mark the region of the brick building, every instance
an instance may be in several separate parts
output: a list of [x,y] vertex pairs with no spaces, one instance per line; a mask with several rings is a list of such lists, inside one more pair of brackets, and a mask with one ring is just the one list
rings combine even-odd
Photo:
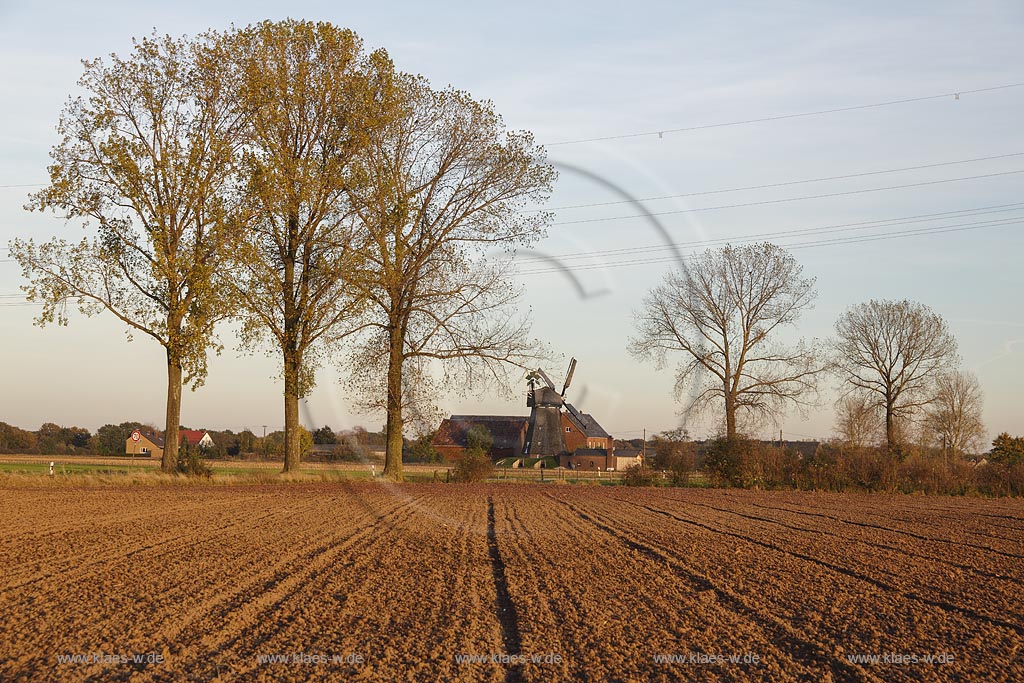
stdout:
[[454,461],[461,457],[467,447],[467,433],[474,427],[485,428],[494,440],[490,452],[492,459],[521,456],[524,449],[529,422],[528,417],[510,416],[487,416],[454,415],[442,421],[431,444],[445,461]]

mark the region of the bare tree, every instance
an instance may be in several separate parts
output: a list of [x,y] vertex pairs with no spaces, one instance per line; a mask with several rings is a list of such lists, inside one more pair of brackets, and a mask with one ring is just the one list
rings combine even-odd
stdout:
[[866,392],[846,394],[837,401],[835,431],[846,444],[853,448],[861,448],[876,443],[882,433],[882,421],[877,402],[872,395]]
[[934,382],[957,363],[956,344],[944,319],[925,305],[910,301],[871,301],[854,306],[844,313],[836,323],[837,338],[834,343],[836,371],[851,391],[868,391],[875,399],[876,405],[884,412],[887,449],[894,450],[898,446],[897,421],[901,418],[908,418],[917,410],[931,403],[935,398]]
[[982,418],[983,394],[976,376],[968,372],[960,371],[952,371],[939,376],[936,382],[936,399],[926,410],[925,425],[941,443],[945,454],[959,456],[983,448],[986,432]]
[[289,20],[281,22],[264,22],[231,34],[232,58],[240,73],[239,109],[248,116],[243,164],[251,219],[235,247],[234,266],[229,283],[239,304],[238,316],[243,324],[243,341],[250,349],[269,339],[280,354],[284,387],[285,448],[284,471],[294,470],[300,462],[300,431],[298,402],[314,385],[315,372],[327,350],[352,331],[361,298],[351,283],[359,256],[353,245],[357,227],[345,196],[353,159],[367,142],[375,107],[368,74],[378,65],[391,68],[383,55],[362,56],[360,39],[353,33],[328,24]]
[[493,262],[484,257],[485,249],[528,244],[541,236],[550,215],[521,209],[545,200],[556,175],[529,133],[508,132],[489,103],[474,100],[466,93],[453,90],[435,91],[421,78],[396,74],[384,98],[395,114],[361,158],[361,175],[367,182],[350,186],[350,200],[357,210],[366,237],[361,250],[367,260],[362,270],[353,277],[370,305],[365,319],[370,327],[350,365],[355,377],[380,369],[381,382],[370,384],[367,404],[387,411],[386,477],[401,480],[404,408],[422,402],[406,373],[413,372],[420,381],[436,368],[443,386],[482,389],[492,383],[508,386],[507,367],[524,367],[537,359],[537,345],[529,337],[529,322],[515,311],[519,293],[510,278],[507,262]]
[[73,244],[59,238],[38,246],[32,241],[13,240],[11,250],[31,284],[25,287],[29,300],[44,304],[36,324],[68,323],[67,303],[77,303],[85,316],[107,310],[128,326],[128,337],[137,332],[155,339],[167,352],[167,391],[163,471],[174,471],[177,462],[182,384],[200,387],[206,375],[207,350],[217,347],[212,328],[223,313],[223,298],[215,289],[214,278],[221,266],[231,207],[224,202],[232,177],[239,119],[230,106],[233,95],[220,67],[224,60],[217,41],[207,36],[195,42],[155,37],[137,41],[130,58],[85,61],[85,72],[79,83],[89,97],[71,100],[62,113],[59,126],[62,141],[51,151],[50,186],[33,196],[31,209],[51,209],[69,219],[81,219],[97,228],[96,236]]
[[794,324],[801,312],[811,306],[815,295],[813,278],[802,278],[802,267],[782,248],[766,243],[709,250],[689,261],[685,269],[668,273],[663,284],[650,291],[636,316],[637,336],[631,341],[631,352],[640,359],[653,359],[659,368],[666,366],[669,353],[682,352],[684,356],[676,375],[676,392],[680,397],[692,386],[694,391],[684,412],[704,410],[714,404],[723,406],[727,440],[736,438],[740,416],[766,417],[781,412],[788,404],[807,406],[816,391],[817,377],[823,368],[816,347],[801,342],[788,348],[774,340],[778,328]]

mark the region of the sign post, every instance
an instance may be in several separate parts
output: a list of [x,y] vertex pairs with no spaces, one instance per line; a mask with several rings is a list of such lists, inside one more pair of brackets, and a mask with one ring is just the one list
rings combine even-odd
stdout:
[[132,441],[136,444],[132,449],[131,456],[131,460],[132,466],[134,463],[134,456],[136,452],[138,447],[137,445],[141,439],[141,435],[140,431],[136,429],[132,432],[131,437]]

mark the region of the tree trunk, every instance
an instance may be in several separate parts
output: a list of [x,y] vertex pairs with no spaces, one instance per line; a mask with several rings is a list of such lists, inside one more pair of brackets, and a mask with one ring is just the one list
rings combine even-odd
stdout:
[[181,407],[182,371],[181,361],[168,349],[167,354],[168,383],[165,421],[164,448],[161,464],[162,472],[171,473],[176,471],[178,458],[180,437],[179,436]]
[[402,470],[403,430],[402,403],[402,372],[404,340],[398,325],[393,323],[390,330],[389,349],[389,359],[387,381],[387,401],[386,446],[385,465],[383,476],[394,481],[401,481],[403,477]]
[[281,341],[284,377],[284,407],[285,411],[284,444],[284,473],[297,471],[300,462],[298,408],[301,361],[298,342],[300,313],[297,309],[295,298],[296,294],[295,285],[296,278],[295,265],[299,245],[298,226],[299,222],[298,211],[296,210],[289,215],[287,223],[287,247],[283,258],[284,264],[283,282],[285,293],[283,311],[283,337]]
[[726,439],[729,444],[733,443],[736,438],[736,410],[735,401],[727,390],[725,398],[726,430]]
[[284,463],[283,472],[296,472],[300,466],[301,450],[299,412],[298,404],[299,400],[299,381],[301,361],[293,354],[288,353],[284,358],[284,410],[285,414],[284,441]]
[[887,453],[891,454],[895,452],[896,444],[895,426],[892,408],[887,401],[886,410],[886,447]]

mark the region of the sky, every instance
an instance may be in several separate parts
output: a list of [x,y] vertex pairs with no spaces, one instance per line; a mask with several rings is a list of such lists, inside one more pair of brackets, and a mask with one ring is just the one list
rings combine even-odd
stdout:
[[[626,351],[641,298],[687,255],[724,241],[759,235],[791,250],[818,288],[815,305],[782,339],[827,339],[844,309],[872,298],[914,299],[942,314],[957,339],[962,367],[977,374],[984,391],[988,433],[1024,433],[1021,393],[1024,386],[1024,274],[1024,206],[1005,206],[1024,202],[1024,68],[1024,6],[1018,2],[708,3],[319,3],[174,3],[0,2],[0,375],[0,420],[33,430],[45,421],[91,428],[132,419],[162,425],[167,384],[162,349],[148,338],[127,342],[124,327],[109,315],[74,316],[68,327],[32,325],[39,308],[22,303],[20,269],[5,253],[11,238],[81,237],[83,228],[50,215],[23,211],[30,185],[44,182],[61,106],[76,90],[82,59],[130,51],[132,37],[149,33],[190,34],[287,16],[335,23],[356,30],[369,49],[386,48],[399,67],[491,101],[511,129],[532,131],[561,175],[548,206],[558,209],[546,238],[516,258],[534,333],[563,358],[546,369],[558,383],[571,356],[580,362],[567,398],[621,439],[684,425],[697,437],[713,429],[713,421],[682,417],[673,393],[674,372],[636,360]],[[283,412],[276,358],[239,353],[231,326],[219,330],[225,351],[211,360],[206,386],[183,396],[182,423],[210,429],[281,429]],[[353,413],[334,366],[326,366],[301,411],[306,426],[380,428],[382,416]],[[825,380],[818,407],[758,426],[755,433],[797,439],[831,436],[836,382]],[[525,381],[506,396],[451,387],[438,400],[443,413],[525,414]],[[872,239],[912,229],[916,235]]]

